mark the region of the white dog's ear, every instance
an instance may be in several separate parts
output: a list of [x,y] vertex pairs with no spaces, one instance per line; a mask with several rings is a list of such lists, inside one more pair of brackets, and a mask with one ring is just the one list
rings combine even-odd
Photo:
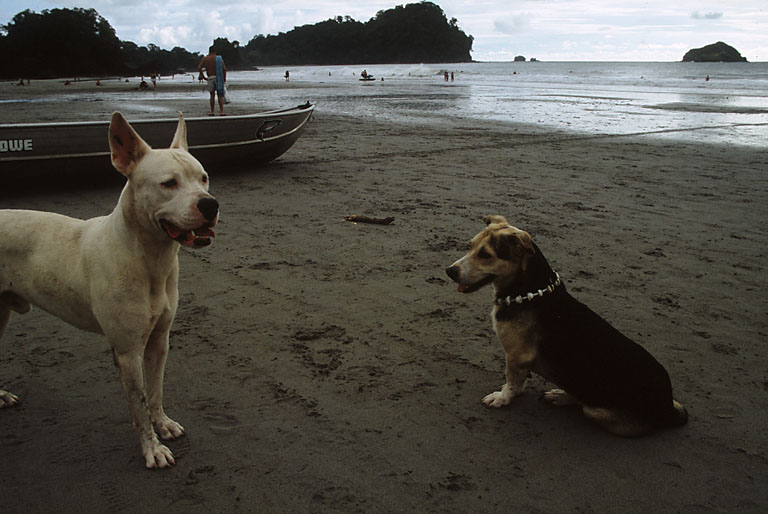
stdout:
[[172,142],[170,148],[179,149],[186,151],[188,151],[187,138],[186,124],[181,113],[180,113],[178,125]]
[[115,112],[112,116],[109,127],[109,142],[112,162],[117,171],[130,178],[137,164],[141,159],[151,148],[138,134],[125,119],[120,112]]

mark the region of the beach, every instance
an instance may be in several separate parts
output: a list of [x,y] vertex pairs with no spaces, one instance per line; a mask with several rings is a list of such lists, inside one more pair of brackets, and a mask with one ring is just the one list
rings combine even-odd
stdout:
[[[20,406],[0,410],[0,495],[3,513],[299,512],[530,513],[764,512],[768,504],[767,359],[768,152],[767,147],[713,144],[639,135],[606,135],[549,130],[533,124],[459,121],[415,124],[328,113],[319,105],[303,136],[283,157],[261,168],[210,168],[211,189],[222,209],[213,245],[198,251],[180,250],[180,300],[165,378],[165,411],[185,427],[187,435],[169,444],[178,461],[173,469],[146,471],[108,344],[103,337],[80,331],[38,309],[13,317],[0,343],[0,385],[22,397]],[[573,295],[651,352],[669,371],[676,399],[688,409],[689,424],[636,439],[620,439],[599,430],[574,407],[555,408],[540,398],[553,385],[533,374],[525,393],[501,410],[484,407],[480,399],[504,383],[504,355],[491,326],[492,291],[461,295],[443,270],[463,254],[486,214],[500,214],[532,236]],[[0,99],[29,97],[29,102],[3,104],[3,122],[106,118],[116,109],[131,117],[153,116],[149,103],[115,96],[85,101],[94,85],[34,84],[22,87],[1,84]],[[72,181],[55,188],[3,187],[0,207],[45,210],[85,218],[110,213],[122,186]],[[163,109],[199,116],[207,113],[207,98],[196,88],[163,103]],[[344,216],[395,217],[392,225],[350,224]],[[232,114],[282,106],[235,103],[228,108]],[[122,83],[104,84],[119,93]]]

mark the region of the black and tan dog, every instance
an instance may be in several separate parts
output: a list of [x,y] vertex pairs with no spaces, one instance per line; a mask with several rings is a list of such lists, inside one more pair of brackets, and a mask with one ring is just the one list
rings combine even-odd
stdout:
[[446,270],[449,277],[459,284],[458,290],[467,294],[493,283],[495,297],[492,315],[494,328],[506,352],[506,385],[482,399],[485,405],[499,407],[509,404],[514,397],[522,392],[529,374],[532,370],[562,388],[547,392],[544,397],[556,405],[581,404],[585,415],[610,432],[622,436],[639,436],[658,428],[682,425],[688,420],[686,410],[673,399],[670,378],[664,367],[645,350],[568,293],[558,274],[552,269],[528,233],[512,226],[501,216],[484,217],[487,227],[472,239],[469,252]]

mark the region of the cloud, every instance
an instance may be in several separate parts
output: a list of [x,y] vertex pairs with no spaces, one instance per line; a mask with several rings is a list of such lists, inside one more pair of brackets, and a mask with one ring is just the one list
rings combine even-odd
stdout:
[[[680,48],[687,49],[716,41],[726,41],[739,50],[752,61],[768,61],[768,30],[768,11],[765,0],[740,0],[736,2],[689,0],[674,2],[667,0],[644,0],[640,2],[612,2],[589,0],[431,0],[442,7],[448,19],[456,17],[462,30],[474,36],[473,57],[478,60],[508,60],[521,53],[547,60],[677,60],[681,58]],[[94,8],[114,27],[119,38],[144,46],[153,43],[165,49],[180,46],[190,51],[204,53],[215,38],[223,36],[244,46],[256,35],[266,35],[289,31],[296,26],[315,23],[340,15],[348,15],[359,21],[367,21],[379,11],[417,0],[183,0],[27,0],[0,0],[0,24],[8,23],[15,14],[28,8],[36,12],[57,7],[86,5]],[[643,47],[651,41],[664,46],[658,48]]]
[[700,13],[699,11],[695,11],[690,14],[693,19],[701,19],[712,20],[719,19],[723,17],[723,12],[714,12]]
[[494,20],[494,27],[496,31],[509,35],[522,33],[530,27],[530,21],[532,17],[528,12],[519,14],[500,19]]
[[[166,22],[161,24],[148,24],[132,27],[127,36],[119,31],[118,38],[131,40],[140,45],[155,44],[162,48],[183,47],[191,51],[205,51],[215,38],[226,38],[230,41],[236,41],[245,46],[256,34],[271,33],[275,27],[274,12],[269,8],[253,8],[241,9],[237,7],[228,7],[220,9],[206,9],[193,7],[182,13],[162,13],[157,18]],[[126,12],[120,11],[112,15],[115,20],[122,20]]]
[[183,46],[189,40],[193,32],[192,28],[188,26],[153,26],[140,29],[137,44],[145,45],[151,43],[166,49]]

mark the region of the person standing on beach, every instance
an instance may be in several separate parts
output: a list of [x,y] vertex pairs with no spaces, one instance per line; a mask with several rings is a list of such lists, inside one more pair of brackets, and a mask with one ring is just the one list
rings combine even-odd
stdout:
[[202,59],[198,66],[198,73],[204,78],[207,73],[207,80],[208,90],[210,94],[210,116],[214,116],[215,104],[215,97],[218,96],[218,100],[221,116],[225,115],[224,108],[224,87],[226,80],[226,67],[221,56],[216,55],[213,45],[209,49],[209,54]]

